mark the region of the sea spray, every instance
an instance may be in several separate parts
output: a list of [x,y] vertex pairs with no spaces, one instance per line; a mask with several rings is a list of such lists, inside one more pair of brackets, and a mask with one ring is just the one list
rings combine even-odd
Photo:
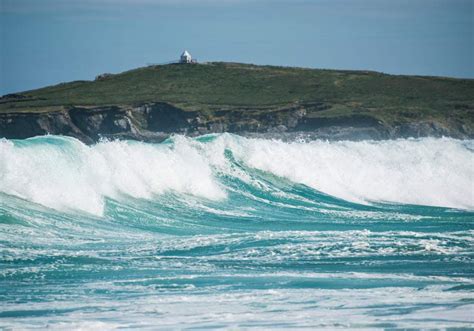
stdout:
[[405,139],[386,141],[337,142],[319,141],[304,143],[287,143],[276,141],[250,139],[240,140],[242,146],[235,146],[235,154],[250,167],[287,178],[294,182],[304,184],[324,193],[350,201],[366,203],[371,202],[386,202],[474,209],[474,193],[472,185],[474,181],[474,164],[473,141],[462,141],[445,138],[440,139],[424,138],[422,139]]
[[101,142],[93,146],[87,146],[72,138],[48,136],[29,139],[25,142],[19,143],[3,140],[0,145],[1,151],[0,169],[2,174],[0,178],[0,191],[13,195],[59,210],[78,210],[102,216],[104,208],[104,197],[119,198],[123,195],[144,199],[149,199],[168,190],[200,196],[211,199],[225,198],[225,194],[214,178],[208,162],[188,143],[181,142],[171,145],[153,145],[130,141]]
[[[389,141],[335,142],[320,141],[304,142],[286,142],[258,139],[249,139],[226,134],[196,139],[176,136],[165,144],[151,144],[129,141],[104,141],[92,146],[87,146],[73,138],[50,136],[17,141],[1,140],[0,145],[0,192],[12,195],[59,210],[77,210],[103,216],[105,197],[119,199],[124,196],[149,200],[156,199],[158,195],[171,191],[177,194],[188,194],[209,199],[226,199],[226,181],[219,180],[221,176],[237,177],[241,180],[250,181],[254,170],[263,171],[309,187],[332,196],[357,203],[385,202],[473,209],[474,154],[471,141],[462,141],[445,138],[440,139],[428,138]],[[245,166],[245,170],[235,165],[236,161]]]

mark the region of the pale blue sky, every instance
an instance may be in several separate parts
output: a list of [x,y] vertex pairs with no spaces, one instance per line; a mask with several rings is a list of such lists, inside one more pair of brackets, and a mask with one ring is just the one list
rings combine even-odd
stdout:
[[177,58],[183,49],[188,49],[193,56],[203,61],[226,61],[319,68],[352,69],[367,69],[396,74],[436,75],[474,78],[474,25],[473,0],[219,0],[0,0],[0,94],[22,91],[71,80],[92,79],[99,73],[124,71],[150,63],[163,62]]

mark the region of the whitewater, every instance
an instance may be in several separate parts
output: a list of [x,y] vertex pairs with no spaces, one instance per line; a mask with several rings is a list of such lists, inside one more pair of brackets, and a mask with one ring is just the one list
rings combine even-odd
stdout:
[[474,328],[474,141],[445,138],[428,138],[379,141],[284,141],[240,137],[229,133],[192,138],[176,135],[159,144],[130,141],[104,141],[88,146],[71,137],[44,136],[20,140],[0,139],[0,328],[27,329],[133,329],[220,328],[241,329],[312,328],[333,330],[340,328],[382,329],[413,328]]

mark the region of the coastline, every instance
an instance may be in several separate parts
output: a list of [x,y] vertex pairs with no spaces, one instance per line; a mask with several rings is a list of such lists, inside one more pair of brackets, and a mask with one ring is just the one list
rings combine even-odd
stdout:
[[72,136],[90,145],[103,137],[111,139],[131,139],[159,143],[173,134],[192,136],[225,132],[242,135],[275,138],[286,140],[302,135],[315,139],[340,140],[380,140],[415,137],[450,137],[460,139],[474,139],[474,80],[434,77],[388,75],[376,72],[261,66],[246,64],[216,62],[203,64],[183,64],[155,65],[136,69],[117,74],[99,75],[95,81],[76,81],[8,95],[0,97],[0,138],[19,139],[48,134]]
[[459,139],[474,139],[474,133],[463,125],[446,126],[434,120],[426,119],[389,125],[370,116],[356,114],[325,119],[315,119],[310,117],[304,106],[277,110],[262,114],[248,110],[242,118],[242,113],[224,112],[219,118],[207,119],[198,112],[185,111],[169,104],[160,102],[142,105],[134,108],[123,108],[115,106],[97,107],[73,107],[61,111],[28,113],[24,112],[0,113],[0,136],[9,139],[23,139],[46,134],[71,136],[87,144],[93,144],[102,138],[115,139],[129,139],[150,142],[161,142],[176,133],[192,137],[207,134],[227,132],[249,137],[289,140],[293,140],[302,137],[312,140],[316,139],[333,140],[382,140],[404,138],[439,137],[449,137]]

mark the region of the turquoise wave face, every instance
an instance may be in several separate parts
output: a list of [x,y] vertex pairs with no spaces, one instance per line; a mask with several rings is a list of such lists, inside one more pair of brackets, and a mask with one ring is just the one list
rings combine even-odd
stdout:
[[224,134],[193,139],[177,136],[161,144],[116,141],[87,146],[71,138],[52,136],[0,143],[0,327],[25,328],[91,329],[244,328],[426,328],[473,327],[474,256],[474,142],[449,139],[425,139],[376,142],[284,142],[245,138]]

